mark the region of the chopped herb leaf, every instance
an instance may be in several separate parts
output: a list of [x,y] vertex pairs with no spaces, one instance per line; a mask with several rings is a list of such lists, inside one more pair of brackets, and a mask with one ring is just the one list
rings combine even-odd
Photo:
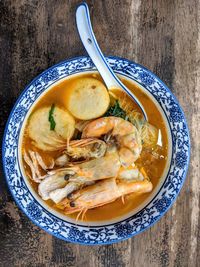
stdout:
[[49,115],[48,120],[50,123],[50,130],[54,130],[56,125],[53,115],[54,110],[55,108],[55,104],[52,104],[51,108],[49,112]]
[[125,111],[121,108],[118,100],[117,100],[114,105],[115,106],[111,106],[107,111],[105,114],[106,118],[108,116],[110,116],[120,117],[126,120],[128,120],[128,116],[127,116]]

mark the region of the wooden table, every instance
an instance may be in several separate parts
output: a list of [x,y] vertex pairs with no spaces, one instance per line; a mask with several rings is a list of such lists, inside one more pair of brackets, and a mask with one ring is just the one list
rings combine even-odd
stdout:
[[[175,204],[159,222],[148,230],[137,236],[120,243],[111,245],[91,247],[76,245],[64,242],[51,236],[36,226],[19,210],[8,191],[1,167],[0,206],[0,266],[78,266],[82,267],[125,266],[150,267],[163,266],[200,266],[200,221],[199,210],[200,192],[199,188],[200,180],[199,168],[200,134],[200,97],[200,1],[196,0],[133,0],[113,0],[99,1],[88,1],[96,35],[104,54],[121,56],[140,63],[156,73],[169,87],[177,97],[186,115],[189,125],[192,144],[192,150],[190,167],[186,182]],[[76,5],[81,1],[53,0],[1,0],[0,5],[0,127],[1,137],[10,111],[15,101],[26,84],[45,69],[62,60],[67,58],[86,54],[80,41],[76,30],[74,17]]]

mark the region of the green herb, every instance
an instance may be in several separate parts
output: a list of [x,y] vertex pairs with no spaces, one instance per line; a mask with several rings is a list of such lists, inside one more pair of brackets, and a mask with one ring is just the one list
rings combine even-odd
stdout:
[[55,107],[55,106],[53,103],[49,112],[49,115],[48,120],[50,123],[50,130],[54,130],[56,125],[56,123],[54,119],[53,114]]
[[117,100],[114,105],[115,106],[111,106],[107,111],[105,114],[106,118],[108,116],[113,116],[122,118],[126,120],[128,120],[128,116],[127,116],[125,111],[121,108],[118,100]]

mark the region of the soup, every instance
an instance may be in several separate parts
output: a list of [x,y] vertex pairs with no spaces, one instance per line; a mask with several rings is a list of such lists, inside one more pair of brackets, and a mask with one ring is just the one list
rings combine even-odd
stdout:
[[54,86],[40,98],[33,108],[25,126],[22,143],[22,154],[24,171],[31,185],[37,194],[51,207],[64,215],[83,221],[99,221],[110,220],[125,215],[142,204],[152,193],[158,184],[166,166],[168,150],[167,133],[162,116],[154,103],[138,86],[122,78],[122,82],[133,91],[144,107],[148,117],[148,122],[145,121],[137,105],[123,91],[116,89],[107,91],[100,76],[95,73],[81,75],[64,80]]

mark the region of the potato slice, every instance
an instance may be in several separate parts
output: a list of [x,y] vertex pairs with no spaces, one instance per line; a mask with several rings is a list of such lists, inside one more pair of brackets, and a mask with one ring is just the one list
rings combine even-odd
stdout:
[[51,151],[55,151],[60,149],[66,144],[66,140],[71,138],[73,135],[75,127],[75,121],[73,117],[65,110],[61,108],[56,106],[53,112],[53,116],[55,123],[55,129],[53,130],[50,129],[49,115],[50,109],[51,111],[51,106],[47,106],[37,110],[30,116],[28,124],[27,132],[30,138],[34,140],[35,146],[43,150]]
[[73,81],[67,89],[67,100],[66,104],[67,108],[72,114],[74,116],[79,119],[83,120],[87,120],[92,119],[99,117],[105,113],[109,106],[110,100],[108,92],[106,88],[103,83],[96,79],[92,78],[81,78]]

